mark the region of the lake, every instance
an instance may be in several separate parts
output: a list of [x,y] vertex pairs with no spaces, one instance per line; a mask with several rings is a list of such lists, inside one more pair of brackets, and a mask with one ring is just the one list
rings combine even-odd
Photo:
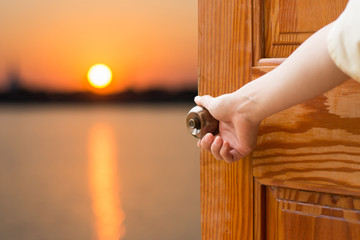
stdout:
[[196,146],[196,140],[185,129],[185,117],[192,105],[79,105],[0,105],[0,239],[19,240],[73,240],[108,240],[112,239],[133,240],[153,239],[158,240],[193,240],[200,239],[200,173],[199,150]]

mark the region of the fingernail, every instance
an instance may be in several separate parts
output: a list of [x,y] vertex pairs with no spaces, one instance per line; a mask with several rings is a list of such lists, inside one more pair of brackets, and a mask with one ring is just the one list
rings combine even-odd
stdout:
[[194,101],[196,101],[200,100],[200,96],[196,96],[194,99]]
[[207,142],[209,141],[209,135],[207,134],[203,137],[202,141],[203,140]]
[[208,133],[209,134],[204,135],[206,136],[204,137],[206,142],[210,142],[213,141],[212,136],[212,135]]

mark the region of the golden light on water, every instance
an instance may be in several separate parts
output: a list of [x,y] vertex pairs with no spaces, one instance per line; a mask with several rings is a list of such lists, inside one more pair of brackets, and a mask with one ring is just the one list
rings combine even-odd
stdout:
[[91,129],[89,139],[89,165],[90,187],[93,210],[95,217],[95,224],[98,240],[117,240],[122,238],[125,234],[125,228],[123,224],[125,217],[123,210],[121,209],[119,193],[119,181],[118,177],[115,147],[115,141],[112,129],[107,124],[97,124]]
[[88,72],[88,80],[91,85],[96,88],[104,88],[110,84],[112,80],[112,72],[109,67],[103,64],[96,64],[91,67]]

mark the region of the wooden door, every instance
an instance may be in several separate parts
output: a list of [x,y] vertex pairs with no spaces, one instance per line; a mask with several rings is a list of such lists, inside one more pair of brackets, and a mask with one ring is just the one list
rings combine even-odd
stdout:
[[[216,161],[209,153],[201,152],[201,206],[202,240],[244,239],[360,239],[360,84],[350,80],[321,96],[272,116],[262,122],[256,149],[251,156],[232,164]],[[346,5],[347,0],[199,0],[199,95],[209,94],[215,96],[234,91],[246,83],[272,70],[278,65],[308,37],[323,26],[336,19]]]

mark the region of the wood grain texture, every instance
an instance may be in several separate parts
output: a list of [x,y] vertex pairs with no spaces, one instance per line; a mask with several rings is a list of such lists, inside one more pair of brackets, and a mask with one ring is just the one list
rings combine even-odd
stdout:
[[251,65],[256,66],[259,60],[265,56],[264,32],[264,13],[263,0],[252,0],[252,16],[253,14],[252,21],[252,32],[253,30],[252,39],[252,43],[253,48],[252,53],[253,63]]
[[335,20],[341,13],[346,6],[347,0],[330,0],[326,1],[322,0],[265,0],[263,8],[265,9],[264,13],[265,37],[265,57],[286,57],[292,53],[297,47],[315,32],[322,27]]
[[360,186],[360,83],[350,80],[323,95],[307,102],[298,105],[265,119],[261,125],[256,149],[253,154],[253,172],[255,177],[309,183],[327,186],[335,186],[357,190]]
[[285,239],[298,240],[312,240],[323,239],[332,240],[360,239],[360,199],[357,197],[332,194],[319,193],[296,190],[273,187],[266,187],[266,213],[267,217],[266,226],[267,231],[266,235],[268,240],[281,240]]
[[[254,239],[292,240],[339,239],[360,239],[360,83],[350,80],[323,95],[269,117],[262,122],[256,148],[252,155],[254,183]],[[253,56],[252,79],[256,79],[274,69],[304,41],[313,33],[336,18],[346,5],[347,0],[253,0]]]
[[265,240],[266,238],[266,187],[259,182],[255,178],[254,183],[254,240]]
[[350,195],[360,197],[360,188],[356,188],[340,186],[332,186],[319,184],[308,182],[293,181],[285,180],[281,180],[269,178],[256,178],[256,181],[262,185],[269,186],[276,186],[280,187],[296,189],[310,191],[328,193],[341,194],[346,195]]
[[[249,81],[251,77],[252,49],[251,38],[252,34],[251,25],[251,0],[199,0],[199,73],[199,95],[208,94],[214,96],[234,91]],[[252,168],[250,159],[246,158],[236,163],[228,164],[223,161],[218,162],[209,153],[201,152],[201,214],[202,240],[239,239],[245,240],[253,238],[253,189]]]

